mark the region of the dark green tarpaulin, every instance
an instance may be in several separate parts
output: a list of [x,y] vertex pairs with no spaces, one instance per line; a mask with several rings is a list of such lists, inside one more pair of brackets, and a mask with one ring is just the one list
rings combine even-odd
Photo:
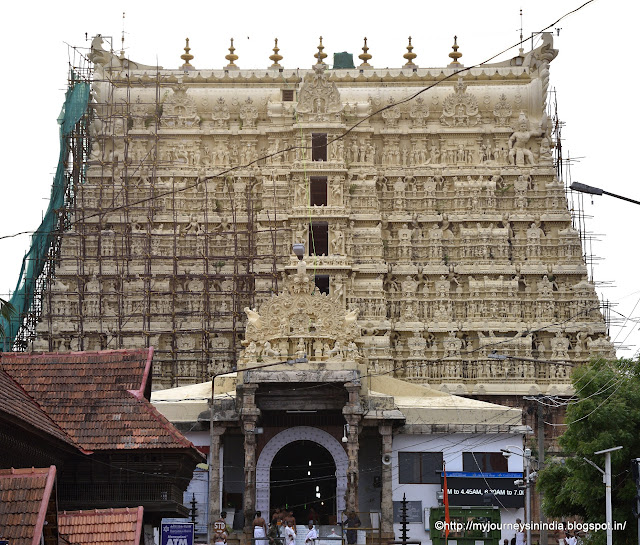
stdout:
[[342,69],[355,68],[353,60],[353,54],[345,52],[341,52],[339,53],[334,53],[334,58],[333,69]]

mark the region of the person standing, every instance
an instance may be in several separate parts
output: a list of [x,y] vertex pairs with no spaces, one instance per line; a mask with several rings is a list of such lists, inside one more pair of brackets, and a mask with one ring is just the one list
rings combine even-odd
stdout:
[[315,545],[315,542],[318,538],[318,534],[314,527],[313,522],[311,521],[310,520],[308,526],[309,530],[307,533],[305,540],[305,545]]
[[257,510],[253,523],[253,530],[255,545],[267,545],[266,541],[267,533],[266,521],[262,516],[261,512]]
[[[219,518],[216,522],[214,526],[216,531],[220,531],[224,533],[227,539],[230,533],[230,529],[226,522],[227,511],[222,511]],[[226,543],[226,538],[225,541]]]
[[354,511],[350,511],[347,516],[346,525],[347,528],[346,535],[348,545],[354,545],[357,541],[357,528],[361,526],[361,522],[358,516]]
[[575,535],[575,532],[573,535],[568,532],[566,532],[566,534],[565,543],[568,545],[577,545],[577,539]]
[[295,518],[293,514],[293,511],[288,511],[285,516],[284,519],[285,523],[289,526],[290,525],[295,533],[297,531],[296,522]]
[[273,524],[277,524],[281,517],[281,511],[280,507],[277,507],[274,512],[271,519],[271,523]]
[[287,525],[285,528],[285,545],[294,545],[295,543],[296,538],[296,534],[293,528],[290,520],[287,520]]
[[278,522],[272,521],[269,527],[268,534],[269,541],[269,545],[282,545],[282,541],[280,533],[280,527],[278,524]]
[[227,541],[227,536],[225,531],[220,529],[216,529],[214,534],[213,541],[215,545],[225,545]]

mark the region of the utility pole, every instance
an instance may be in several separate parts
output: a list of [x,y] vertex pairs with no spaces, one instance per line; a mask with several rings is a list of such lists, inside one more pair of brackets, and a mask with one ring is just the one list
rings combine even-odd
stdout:
[[507,447],[501,450],[504,456],[507,458],[512,454],[511,448],[515,448],[521,451],[524,463],[525,475],[524,481],[516,480],[515,484],[519,486],[524,485],[525,489],[525,523],[527,528],[526,541],[527,545],[532,544],[531,531],[532,520],[531,505],[531,488],[534,481],[531,474],[531,449],[512,445],[507,445]]
[[[538,471],[543,469],[545,457],[545,451],[544,434],[545,430],[544,425],[544,410],[542,403],[538,402],[538,424],[537,428],[538,436]],[[538,496],[539,500],[539,509],[540,531],[540,545],[547,545],[548,541],[547,535],[547,531],[545,526],[546,518],[544,514],[542,505],[543,495],[540,491]],[[532,545],[529,535],[529,540],[527,541],[527,545]]]
[[607,522],[606,535],[607,545],[612,545],[612,526],[613,522],[612,517],[611,479],[611,452],[624,448],[621,446],[611,448],[594,452],[594,454],[605,454],[605,468],[603,480],[606,488],[606,497],[605,499],[606,503],[605,507],[606,513],[606,524]]
[[527,545],[531,545],[531,523],[532,519],[531,506],[531,485],[532,485],[530,477],[531,459],[531,450],[527,448],[523,450],[526,467],[525,486],[527,516],[526,518],[528,522],[527,527]]
[[637,458],[631,461],[632,468],[632,474],[636,487],[636,506],[635,515],[637,519],[638,533],[638,541],[639,545],[640,545],[640,458]]

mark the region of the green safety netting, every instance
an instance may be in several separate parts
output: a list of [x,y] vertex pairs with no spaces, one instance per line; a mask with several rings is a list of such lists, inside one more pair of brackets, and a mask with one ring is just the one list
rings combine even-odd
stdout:
[[43,270],[47,260],[49,249],[54,241],[55,232],[58,226],[58,211],[63,207],[68,181],[65,168],[70,149],[67,137],[72,131],[87,109],[90,92],[89,83],[77,82],[67,90],[63,107],[58,120],[60,127],[60,150],[58,164],[52,186],[49,204],[41,224],[33,235],[30,248],[23,259],[19,279],[10,301],[16,311],[9,321],[0,317],[0,322],[4,329],[4,338],[0,338],[0,351],[7,351],[11,350],[22,321],[28,312],[34,300],[36,282]]
[[344,69],[355,68],[353,58],[353,54],[345,52],[341,52],[339,53],[334,53],[334,58],[333,69]]

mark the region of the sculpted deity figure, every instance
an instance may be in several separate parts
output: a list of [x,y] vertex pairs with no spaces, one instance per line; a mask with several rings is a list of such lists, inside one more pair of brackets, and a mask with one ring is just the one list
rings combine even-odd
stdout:
[[552,160],[552,150],[551,152],[552,145],[550,140],[546,135],[542,139],[540,146],[540,159],[548,160]]
[[305,243],[307,239],[307,226],[304,222],[299,222],[298,225],[297,229],[295,233],[295,241],[298,242]]
[[508,143],[509,149],[508,160],[511,165],[526,164],[524,163],[534,164],[534,154],[526,147],[532,137],[541,136],[546,133],[543,127],[544,118],[537,130],[530,130],[529,125],[529,121],[525,113],[521,112],[519,117],[518,126],[518,130],[514,131],[510,137]]
[[344,252],[344,236],[342,231],[337,226],[333,233],[333,238],[331,243],[332,245],[332,253],[338,255],[342,255]]
[[341,276],[336,276],[333,283],[333,296],[337,301],[342,302],[344,294],[344,284]]
[[269,357],[271,358],[275,357],[279,357],[279,351],[275,350],[272,346],[270,342],[271,341],[265,341],[263,348],[262,353],[265,357]]
[[541,239],[545,237],[545,234],[541,227],[541,223],[539,219],[536,219],[530,226],[527,230],[526,237],[527,235],[527,253],[528,257],[539,257],[541,249],[540,250]]
[[332,205],[337,206],[343,206],[342,195],[342,190],[341,185],[340,178],[336,176],[333,180],[331,187]]
[[430,164],[438,164],[440,155],[440,152],[438,146],[434,144],[430,146],[429,151],[430,156],[429,161]]

